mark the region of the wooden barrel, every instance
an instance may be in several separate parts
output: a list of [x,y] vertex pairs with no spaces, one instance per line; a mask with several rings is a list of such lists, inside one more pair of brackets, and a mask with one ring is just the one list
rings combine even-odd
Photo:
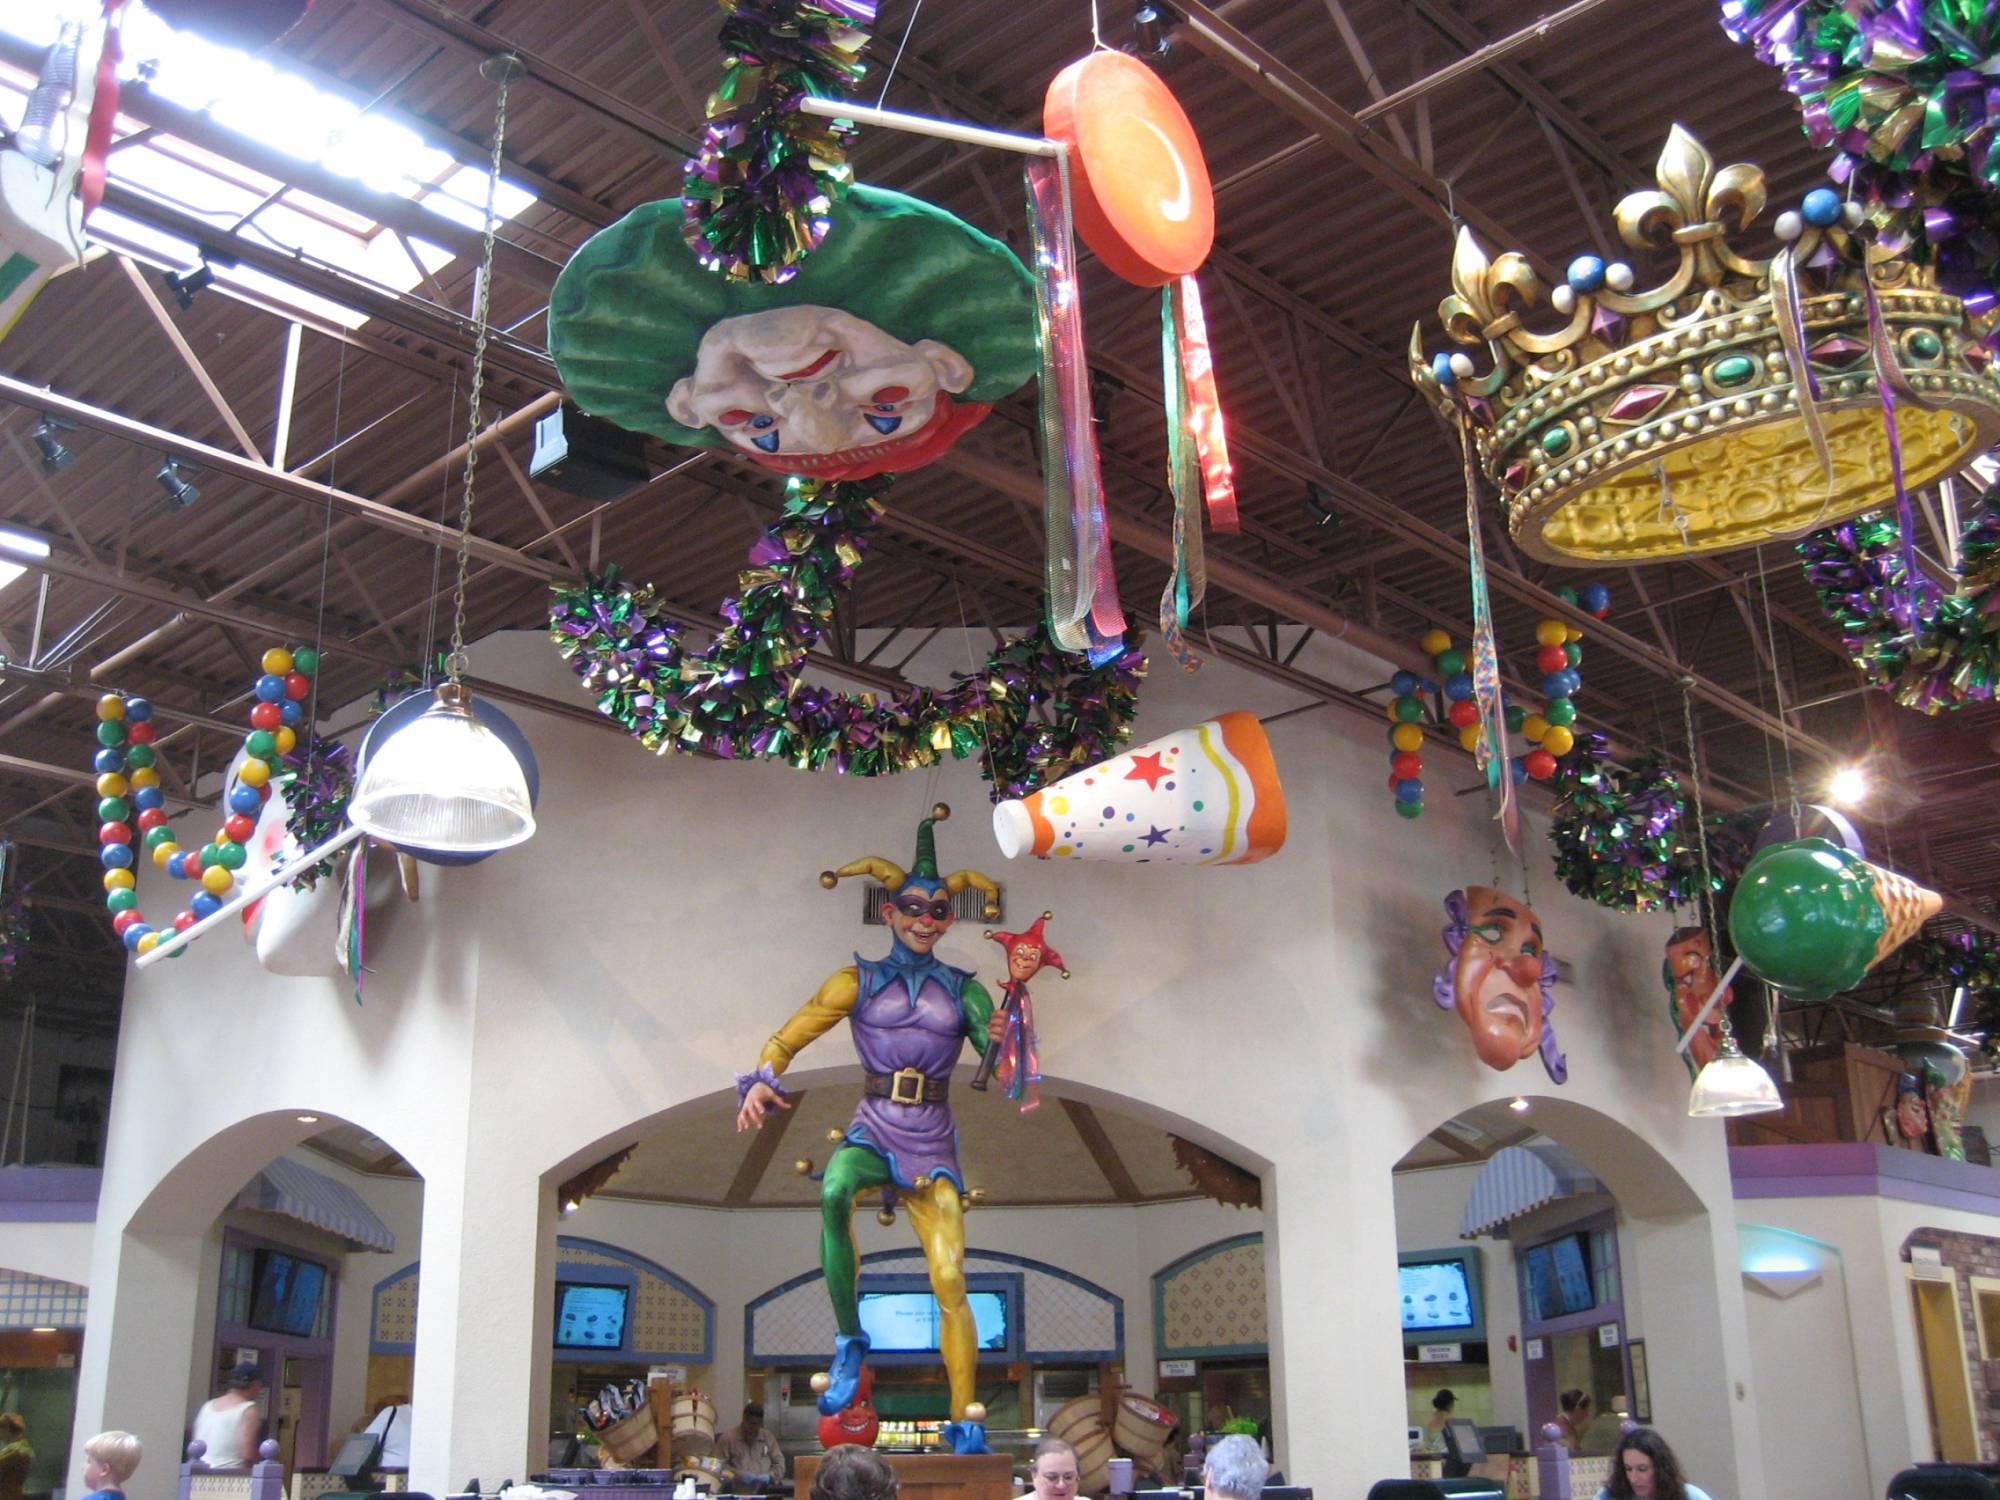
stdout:
[[1134,1392],[1126,1391],[1120,1394],[1114,1417],[1113,1438],[1119,1449],[1136,1458],[1151,1460],[1159,1454],[1177,1423],[1172,1413],[1160,1404]]
[[717,1428],[715,1406],[705,1394],[697,1390],[685,1390],[675,1394],[671,1409],[671,1446],[677,1461],[687,1458],[704,1456],[713,1453]]
[[1100,1398],[1093,1394],[1077,1398],[1066,1404],[1051,1417],[1046,1429],[1047,1435],[1068,1442],[1076,1452],[1079,1477],[1079,1492],[1085,1494],[1103,1493],[1109,1485],[1109,1461],[1114,1455],[1113,1443],[1104,1423]]
[[658,1443],[658,1430],[650,1406],[644,1406],[597,1434],[597,1440],[602,1449],[621,1465],[630,1466],[654,1450]]

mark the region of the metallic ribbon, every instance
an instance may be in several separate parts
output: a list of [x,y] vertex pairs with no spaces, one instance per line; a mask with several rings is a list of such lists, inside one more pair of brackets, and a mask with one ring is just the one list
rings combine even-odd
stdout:
[[1198,494],[1202,481],[1183,368],[1177,284],[1169,284],[1162,297],[1162,355],[1170,492],[1174,501],[1173,564],[1160,604],[1161,631],[1171,653],[1184,670],[1197,671],[1203,659],[1186,644],[1184,635],[1191,609],[1200,604],[1205,594],[1205,566]]
[[1026,158],[1027,209],[1036,276],[1041,367],[1040,396],[1050,630],[1058,644],[1066,651],[1088,653],[1094,663],[1120,651],[1125,625],[1114,574],[1086,362],[1066,161],[1034,156]]
[[1200,293],[1195,276],[1187,274],[1171,284],[1181,376],[1190,410],[1191,424],[1198,450],[1210,525],[1220,532],[1234,534],[1240,529],[1233,476]]
[[1039,1082],[1043,1079],[1039,1070],[1038,1039],[1034,1023],[1031,998],[1026,983],[1010,980],[1007,987],[1010,1001],[1005,1010],[1006,1024],[995,1074],[1006,1098],[1020,1103],[1020,1112],[1026,1114],[1039,1106]]
[[117,68],[121,59],[120,36],[126,0],[104,0],[103,11],[105,24],[103,45],[97,67],[95,89],[86,133],[79,188],[83,219],[87,220],[103,196],[107,172],[107,161],[116,119],[119,94]]
[[1897,497],[1906,608],[1911,626],[1916,624],[1922,591],[1914,550],[1915,522],[1913,502],[1905,481],[1899,428],[1895,408],[1898,395],[1915,402],[1919,400],[1903,376],[1888,341],[1886,327],[1872,278],[1864,267],[1863,284],[1871,356],[1876,374],[1893,485]]
[[337,911],[335,957],[338,964],[353,980],[355,1003],[360,1004],[363,1000],[366,890],[366,855],[369,839],[364,837],[357,841],[346,866]]
[[1495,630],[1491,610],[1478,499],[1475,464],[1469,413],[1458,413],[1465,484],[1472,616],[1472,673],[1481,729],[1475,751],[1475,764],[1485,772],[1489,789],[1497,789],[1499,801],[1497,815],[1510,850],[1516,846],[1519,830],[1519,809],[1511,767],[1507,764],[1505,716]]
[[1831,455],[1817,403],[1819,391],[1806,354],[1803,310],[1793,246],[1786,245],[1774,256],[1769,270],[1778,313],[1778,329],[1795,390],[1799,415],[1820,466],[1827,500],[1831,499],[1834,479]]

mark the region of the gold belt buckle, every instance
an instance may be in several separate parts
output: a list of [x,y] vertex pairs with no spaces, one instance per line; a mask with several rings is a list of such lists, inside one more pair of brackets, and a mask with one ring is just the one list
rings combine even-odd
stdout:
[[[923,1090],[926,1079],[924,1074],[916,1068],[904,1068],[891,1075],[890,1102],[914,1106],[923,1102]],[[909,1089],[905,1093],[906,1083]]]

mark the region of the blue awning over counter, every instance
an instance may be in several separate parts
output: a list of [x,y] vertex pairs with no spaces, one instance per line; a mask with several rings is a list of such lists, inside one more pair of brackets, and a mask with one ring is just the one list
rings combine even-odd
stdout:
[[346,1240],[356,1250],[392,1252],[396,1245],[394,1234],[350,1187],[327,1175],[281,1157],[271,1162],[244,1188],[234,1206],[282,1214]]
[[1460,1235],[1468,1239],[1483,1235],[1505,1238],[1511,1221],[1560,1198],[1603,1191],[1601,1185],[1586,1168],[1558,1144],[1545,1142],[1504,1148],[1491,1157],[1474,1184],[1463,1213]]

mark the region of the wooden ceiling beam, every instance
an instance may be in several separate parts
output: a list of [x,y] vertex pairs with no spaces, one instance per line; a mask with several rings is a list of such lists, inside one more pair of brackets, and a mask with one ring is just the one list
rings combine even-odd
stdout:
[[1058,1101],[1078,1137],[1119,1203],[1137,1203],[1144,1197],[1090,1104],[1063,1096]]
[[755,1132],[723,1198],[724,1207],[743,1207],[752,1203],[759,1185],[797,1117],[798,1107],[808,1095],[804,1090],[791,1095],[789,1109],[779,1109]]

